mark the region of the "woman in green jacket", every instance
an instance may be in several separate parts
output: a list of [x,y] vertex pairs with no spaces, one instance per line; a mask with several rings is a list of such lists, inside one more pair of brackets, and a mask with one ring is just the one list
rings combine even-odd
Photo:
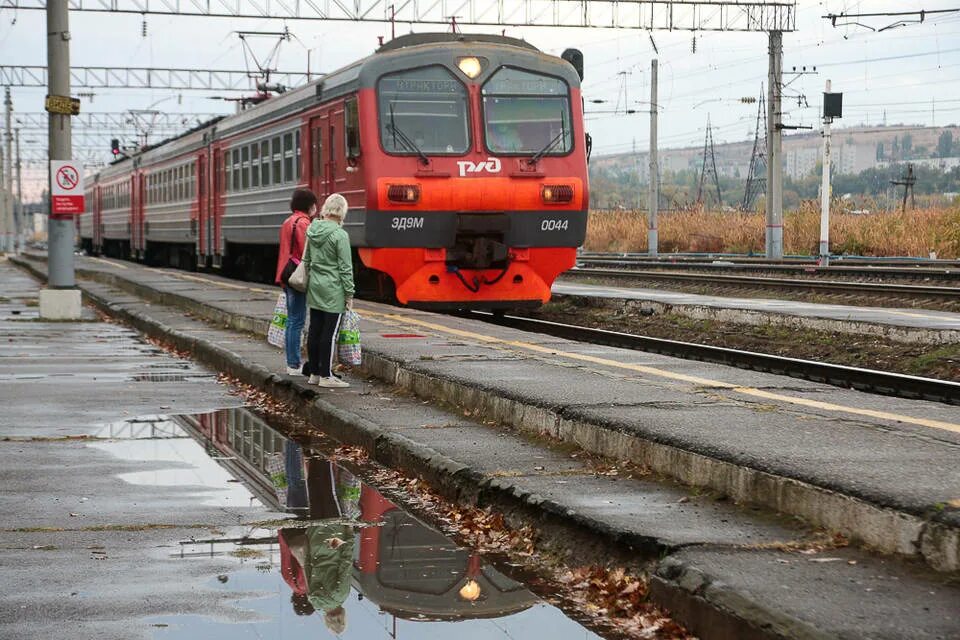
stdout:
[[320,212],[321,218],[313,221],[306,231],[307,240],[302,259],[308,276],[307,293],[307,305],[310,310],[310,324],[307,347],[309,360],[304,373],[309,375],[308,384],[314,384],[324,387],[350,387],[348,383],[333,375],[332,367],[340,321],[345,310],[352,308],[354,288],[351,253],[348,235],[342,228],[348,207],[345,198],[339,194],[332,194],[325,201]]

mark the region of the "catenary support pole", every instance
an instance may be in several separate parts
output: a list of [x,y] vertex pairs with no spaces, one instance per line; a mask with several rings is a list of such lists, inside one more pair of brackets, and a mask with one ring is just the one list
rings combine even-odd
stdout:
[[[821,210],[819,252],[819,264],[826,267],[829,263],[829,229],[831,188],[830,184],[831,166],[831,118],[824,115],[823,120],[823,159],[821,193]],[[825,85],[825,93],[831,93],[831,82],[828,78]]]
[[766,219],[766,257],[772,259],[783,259],[783,229],[782,188],[783,172],[781,155],[782,151],[782,112],[781,105],[782,83],[782,31],[770,31],[769,36],[767,147]]
[[25,230],[25,223],[23,211],[22,180],[22,165],[20,151],[20,128],[15,129],[16,176],[17,192],[15,216],[14,224],[16,236],[16,242],[15,251],[20,253],[23,249]]
[[658,255],[658,223],[659,181],[658,158],[657,150],[658,144],[657,138],[658,122],[658,60],[654,58],[651,62],[650,130],[649,155],[649,182],[648,205],[648,255],[653,256]]
[[[74,256],[75,224],[72,217],[53,217],[51,208],[48,230],[48,287],[40,293],[40,314],[43,319],[79,319],[81,313],[80,292],[75,286]],[[67,0],[48,0],[46,5],[48,61],[48,96],[70,96],[69,18]],[[71,116],[50,112],[48,142],[50,160],[70,160],[72,154],[71,131]],[[52,184],[48,178],[48,185]]]
[[3,252],[14,252],[14,226],[12,188],[13,183],[12,176],[12,103],[10,87],[5,87],[4,100],[5,123],[4,130],[3,179],[0,188],[3,200],[4,231],[3,240]]

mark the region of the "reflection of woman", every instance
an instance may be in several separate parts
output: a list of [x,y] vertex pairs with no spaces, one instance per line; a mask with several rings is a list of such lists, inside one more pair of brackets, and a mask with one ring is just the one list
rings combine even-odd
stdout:
[[355,519],[358,509],[359,481],[347,471],[325,460],[309,458],[306,463],[310,518],[326,521],[307,528],[283,529],[278,532],[281,555],[281,573],[293,592],[291,599],[294,609],[300,615],[308,615],[315,610],[323,611],[325,623],[334,634],[342,634],[346,627],[346,612],[342,606],[350,592],[355,544],[355,526],[346,520]]
[[342,633],[346,626],[346,613],[342,606],[350,592],[355,541],[353,526],[338,521],[307,528],[308,551],[305,568],[308,584],[308,600],[313,607],[324,612],[325,623],[335,635]]

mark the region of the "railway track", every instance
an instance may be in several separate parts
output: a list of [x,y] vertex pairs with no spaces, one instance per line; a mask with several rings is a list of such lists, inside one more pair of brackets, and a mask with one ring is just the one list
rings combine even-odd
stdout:
[[915,300],[922,299],[952,306],[960,304],[960,286],[922,285],[885,282],[881,283],[873,282],[734,275],[718,273],[682,273],[653,270],[638,270],[587,268],[577,268],[565,273],[567,277],[586,277],[610,279],[620,281],[637,281],[720,287],[733,287],[747,289],[771,290],[783,293],[787,291],[831,295],[842,294],[869,298],[873,297]]
[[820,266],[810,261],[800,261],[770,262],[758,259],[718,259],[710,261],[687,259],[652,259],[646,256],[622,256],[606,254],[585,254],[578,256],[578,267],[583,269],[607,268],[625,271],[637,270],[647,272],[668,271],[689,273],[730,274],[750,274],[756,276],[793,276],[804,279],[823,279],[828,278],[870,282],[909,281],[938,282],[955,286],[960,285],[960,262],[944,261],[933,264],[927,263],[879,262],[855,263],[845,260],[843,264],[835,262],[829,266]]
[[677,341],[509,315],[501,316],[475,310],[464,315],[498,325],[576,341],[628,349],[782,375],[878,394],[907,398],[928,400],[960,405],[960,383],[955,382],[771,355],[722,347]]

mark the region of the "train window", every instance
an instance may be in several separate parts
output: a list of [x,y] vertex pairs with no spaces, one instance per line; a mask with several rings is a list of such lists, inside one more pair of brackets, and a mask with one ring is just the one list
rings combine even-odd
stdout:
[[188,198],[193,199],[196,193],[196,187],[195,172],[196,168],[195,164],[191,163],[188,166]]
[[287,133],[283,135],[283,182],[290,182],[294,179],[293,162],[294,157],[293,140],[293,133]]
[[345,100],[344,109],[345,152],[347,158],[356,158],[360,156],[361,151],[360,142],[359,121],[358,106],[356,97]]
[[182,166],[175,168],[175,200],[183,200],[183,188],[184,184],[183,177],[183,167]]
[[469,147],[467,92],[465,86],[446,68],[437,65],[383,76],[378,83],[379,124],[381,143],[385,151],[392,154],[415,155],[419,153],[434,154],[464,154]]
[[573,147],[573,136],[568,87],[564,81],[558,78],[505,67],[496,72],[481,89],[486,145],[491,153],[561,155],[569,153]]
[[250,147],[251,168],[250,173],[250,186],[255,189],[259,187],[260,181],[260,172],[259,153],[260,143],[253,143]]
[[249,147],[245,145],[241,149],[241,159],[242,163],[241,168],[241,184],[240,188],[244,190],[249,189],[250,183],[249,175],[250,173],[250,152]]
[[271,164],[270,151],[270,144],[269,140],[260,141],[260,157],[261,185],[267,188],[270,184],[270,168]]
[[239,148],[232,149],[232,188],[235,192],[240,189],[240,175],[241,169],[240,152]]
[[273,137],[271,142],[272,160],[272,184],[276,185],[282,183],[281,164],[282,160],[279,136]]
[[295,141],[294,145],[295,149],[295,178],[298,182],[302,176],[301,163],[302,158],[301,149],[301,134],[299,128],[295,133]]

